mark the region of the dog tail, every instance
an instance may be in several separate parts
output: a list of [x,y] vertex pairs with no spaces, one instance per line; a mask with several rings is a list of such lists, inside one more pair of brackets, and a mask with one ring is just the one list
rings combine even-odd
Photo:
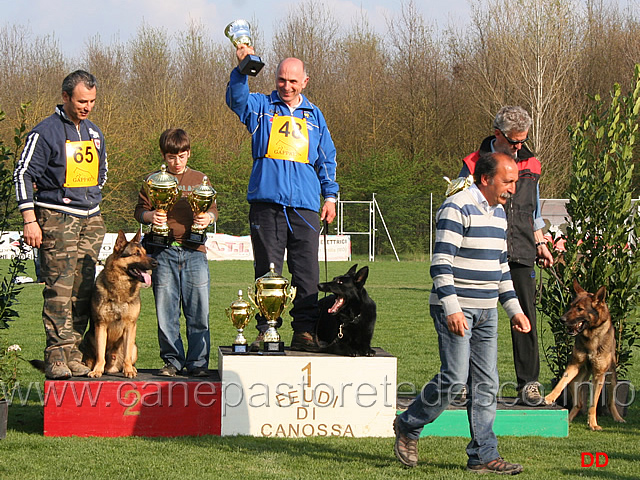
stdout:
[[45,363],[43,360],[39,360],[33,359],[34,360],[29,360],[29,363],[35,368],[39,370],[44,373],[46,364]]

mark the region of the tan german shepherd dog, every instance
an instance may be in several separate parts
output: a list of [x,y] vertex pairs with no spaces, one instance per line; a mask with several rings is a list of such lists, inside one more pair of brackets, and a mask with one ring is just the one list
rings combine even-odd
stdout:
[[130,378],[136,377],[137,346],[135,342],[137,323],[140,311],[140,288],[151,286],[151,278],[148,271],[156,267],[157,261],[149,256],[140,243],[140,231],[128,242],[124,233],[120,229],[112,254],[106,259],[104,268],[97,277],[92,299],[90,326],[80,346],[83,356],[83,362],[92,370],[87,376],[95,378],[101,377],[103,373],[112,374],[122,372],[125,377]]
[[582,397],[578,391],[581,384],[593,377],[590,393],[590,404],[588,410],[588,425],[592,431],[603,429],[597,424],[596,411],[598,403],[607,375],[611,376],[611,386],[607,400],[612,417],[616,422],[624,422],[617,409],[614,397],[616,382],[616,349],[615,332],[605,300],[606,289],[603,285],[593,294],[585,291],[575,279],[573,284],[576,295],[562,319],[566,325],[568,333],[576,337],[571,359],[562,377],[554,389],[545,398],[546,403],[552,403],[559,397],[566,386],[570,384],[570,391],[574,403],[568,418],[571,423],[582,407]]

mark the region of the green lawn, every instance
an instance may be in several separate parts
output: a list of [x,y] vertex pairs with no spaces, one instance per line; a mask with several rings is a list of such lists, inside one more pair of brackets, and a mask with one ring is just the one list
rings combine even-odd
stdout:
[[[15,404],[10,407],[7,439],[0,441],[0,478],[73,478],[94,475],[101,478],[144,479],[223,478],[227,479],[266,478],[310,479],[471,478],[475,475],[464,471],[466,438],[427,437],[420,440],[420,465],[412,470],[405,469],[394,459],[392,438],[380,439],[318,438],[294,439],[238,437],[126,438],[55,438],[43,436],[43,409],[36,395],[25,405]],[[616,424],[609,417],[599,418],[603,432],[589,432],[583,415],[571,425],[569,438],[500,437],[500,450],[506,459],[522,463],[526,470],[519,478],[562,478],[597,477],[623,479],[640,478],[640,417],[637,401],[629,409],[625,424]],[[367,288],[378,307],[378,321],[373,343],[398,357],[398,381],[421,386],[430,379],[439,367],[436,336],[428,311],[428,294],[431,287],[427,263],[380,259],[371,265]],[[223,310],[236,298],[238,289],[246,290],[253,278],[250,261],[211,262],[211,301],[212,369],[217,367],[217,346],[230,344],[236,335]],[[42,286],[25,284],[17,309],[21,315],[5,333],[11,343],[20,343],[25,359],[42,358],[44,335],[41,319]],[[142,291],[143,307],[138,329],[139,368],[159,368],[162,364],[158,354],[155,314],[151,290]],[[500,336],[499,367],[502,382],[514,382],[508,321],[503,315]],[[610,463],[604,468],[580,468],[581,452],[606,452]],[[21,383],[43,382],[44,376],[25,362],[21,367]],[[355,261],[329,263],[329,277],[345,272]],[[640,368],[636,361],[629,378],[634,385],[640,384]],[[551,375],[543,359],[541,381],[549,389]],[[280,331],[287,343],[290,339],[291,330],[287,324]],[[6,271],[8,261],[0,259],[0,275]],[[249,341],[254,337],[252,322],[246,330]],[[360,266],[368,263],[361,257]]]

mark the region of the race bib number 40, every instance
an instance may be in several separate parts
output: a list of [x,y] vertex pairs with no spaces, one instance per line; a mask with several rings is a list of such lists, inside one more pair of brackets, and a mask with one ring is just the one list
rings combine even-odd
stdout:
[[266,157],[303,163],[309,163],[308,156],[309,144],[307,124],[305,119],[287,116],[275,116],[273,120],[268,145]]
[[97,150],[93,141],[90,140],[86,141],[66,142],[66,172],[65,187],[86,187],[98,185],[99,155]]

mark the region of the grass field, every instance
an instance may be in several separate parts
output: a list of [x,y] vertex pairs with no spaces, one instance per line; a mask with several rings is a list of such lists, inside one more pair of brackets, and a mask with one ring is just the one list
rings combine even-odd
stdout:
[[[25,406],[15,402],[10,408],[7,438],[0,441],[0,479],[79,478],[89,475],[100,478],[145,479],[223,478],[228,479],[310,479],[473,478],[475,474],[465,472],[467,438],[426,437],[419,442],[420,465],[411,471],[402,467],[393,456],[393,439],[313,438],[294,439],[238,437],[124,438],[55,438],[43,436],[43,406],[33,394]],[[599,418],[602,432],[590,432],[583,415],[570,426],[569,438],[500,437],[499,448],[505,459],[522,463],[526,471],[517,478],[586,478],[640,479],[640,409],[636,400],[630,407],[624,424],[617,424],[608,417]],[[419,388],[433,376],[439,366],[436,335],[428,311],[428,293],[431,287],[427,263],[381,259],[371,264],[367,290],[378,306],[378,321],[373,344],[398,357],[398,381],[414,384]],[[236,297],[238,289],[245,290],[252,281],[252,265],[248,261],[211,262],[211,324],[212,347],[211,368],[217,367],[217,346],[231,344],[235,331],[223,311]],[[44,335],[41,319],[42,286],[27,284],[20,295],[19,318],[4,333],[11,343],[21,344],[24,358],[42,358]],[[138,328],[139,368],[159,368],[163,365],[158,354],[155,313],[152,292],[148,289],[142,292],[143,306]],[[501,383],[514,382],[508,321],[502,312],[499,342],[499,366]],[[605,452],[610,459],[604,468],[581,468],[581,452]],[[44,381],[43,375],[24,362],[20,372],[21,384]],[[329,278],[345,272],[355,261],[329,263]],[[550,387],[551,375],[543,359],[541,381],[546,389]],[[634,385],[640,385],[640,367],[636,361],[629,378]],[[280,331],[288,345],[292,331],[286,321]],[[0,276],[6,272],[8,261],[0,259]],[[247,329],[249,341],[254,337],[253,322]],[[361,266],[368,263],[363,259],[358,259]]]

